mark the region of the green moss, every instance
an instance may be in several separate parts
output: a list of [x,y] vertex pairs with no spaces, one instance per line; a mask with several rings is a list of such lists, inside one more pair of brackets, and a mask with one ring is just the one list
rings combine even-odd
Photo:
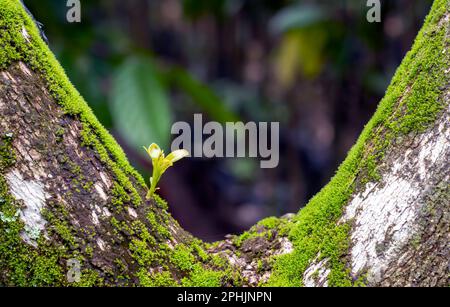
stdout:
[[191,245],[193,249],[197,254],[201,261],[205,263],[208,261],[209,257],[209,256],[203,248],[200,242],[195,242]]
[[93,249],[92,247],[88,245],[89,246],[86,246],[84,251],[86,255],[88,258],[92,258],[93,254]]
[[210,261],[213,266],[218,269],[222,269],[227,267],[228,265],[228,260],[218,255],[212,255],[210,256],[211,260]]
[[157,194],[153,194],[155,195],[153,197],[158,207],[164,210],[168,210],[168,205],[167,201],[166,201]]
[[3,136],[0,138],[0,169],[3,169],[12,165],[15,163],[15,155],[13,150],[12,149],[12,140],[13,138],[12,134],[8,134]]
[[275,217],[269,217],[264,219],[259,222],[249,230],[244,232],[240,235],[232,239],[237,248],[241,247],[244,242],[251,239],[258,237],[264,237],[271,241],[276,236],[274,235],[285,236],[289,232],[292,225],[289,220]]
[[38,240],[39,254],[35,248],[24,243],[20,235],[24,228],[22,223],[19,219],[15,218],[18,208],[6,190],[6,183],[0,175],[0,195],[3,200],[0,206],[0,212],[10,219],[0,219],[0,253],[3,257],[0,257],[0,285],[28,286],[54,286],[63,285],[63,270],[58,260],[64,255],[65,250],[48,246],[40,239]]
[[81,168],[80,166],[76,164],[71,161],[68,161],[69,167],[70,167],[70,171],[71,171],[73,175],[78,176],[82,175],[81,174]]
[[210,266],[216,270],[223,270],[227,268],[229,264],[227,260],[222,256],[215,254],[211,254],[206,252],[205,249],[207,245],[208,244],[205,244],[201,241],[197,239],[194,239],[192,243],[190,245],[193,251],[197,254],[197,258],[202,262],[209,265]]
[[[101,141],[93,136],[95,132],[90,129],[92,128],[84,128],[90,132],[82,134],[83,139],[88,137],[88,140],[84,140],[84,144],[90,144],[95,150],[99,155],[100,160],[109,166],[115,175],[118,183],[123,191],[124,194],[130,194],[129,198],[132,203],[137,207],[141,204],[142,200],[139,194],[127,174],[127,170],[122,167],[111,159],[111,154],[106,147],[103,147]],[[143,184],[145,187],[145,183],[139,181],[143,178],[135,178],[136,182]]]
[[438,28],[438,22],[448,9],[446,0],[436,0],[423,28],[419,34],[411,51],[407,54],[373,117],[366,126],[358,140],[330,182],[298,213],[288,235],[294,246],[294,251],[290,254],[279,256],[275,259],[273,273],[267,285],[274,286],[301,286],[303,273],[313,259],[320,255],[320,257],[329,259],[328,265],[331,270],[329,281],[329,286],[347,286],[354,285],[345,264],[345,257],[348,251],[350,226],[346,224],[337,225],[337,221],[342,215],[343,208],[353,193],[370,181],[378,181],[380,177],[377,167],[383,158],[388,147],[398,138],[406,134],[422,132],[433,123],[444,106],[440,99],[445,81],[444,70],[450,63],[447,52],[444,57],[443,50],[448,41],[445,37],[445,27]]
[[246,231],[239,235],[239,236],[234,238],[233,241],[234,245],[239,248],[240,247],[242,246],[243,242],[247,241],[246,240],[262,235],[254,232]]
[[214,271],[212,270],[208,270],[199,265],[195,265],[189,277],[183,278],[180,284],[185,287],[217,287],[221,286],[221,281],[225,274],[225,272]]
[[144,269],[141,269],[138,273],[137,275],[139,279],[141,285],[147,287],[168,287],[177,286],[178,284],[172,276],[170,272],[166,271],[154,273],[151,274]]
[[166,227],[165,227],[161,221],[158,221],[157,215],[152,211],[149,210],[147,214],[147,219],[149,222],[154,233],[157,234],[162,237],[167,239],[171,238],[170,233]]
[[31,280],[31,285],[53,285],[57,281],[61,280],[63,277],[63,273],[60,266],[58,265],[58,261],[59,255],[55,254],[53,255],[47,255],[39,256],[35,257],[33,267],[33,277]]
[[123,205],[131,200],[130,196],[126,193],[124,189],[119,183],[115,182],[114,183],[111,192],[112,194],[111,203],[114,207],[117,213],[121,213],[123,209]]
[[46,245],[42,239],[37,240],[40,252],[38,253],[35,248],[24,243],[21,234],[24,229],[24,225],[18,218],[20,206],[9,193],[8,186],[3,174],[7,168],[13,166],[15,162],[15,156],[12,146],[13,135],[9,134],[1,137],[0,142],[0,256],[0,285],[29,286],[38,286],[61,285],[63,282],[63,270],[58,261],[64,253],[64,249],[60,249]]
[[[130,250],[133,257],[141,267],[137,275],[142,286],[216,286],[221,286],[225,276],[231,276],[233,272],[227,269],[227,265],[226,260],[218,256],[207,254],[203,249],[200,241],[194,240],[190,246],[178,244],[174,249],[163,243],[155,245],[153,251],[151,251],[151,246],[147,245],[143,240],[133,240]],[[162,265],[165,271],[158,273],[149,273],[147,268],[157,263],[161,264],[168,259],[170,260],[170,266]],[[176,278],[168,271],[175,272],[179,272],[183,277]],[[199,261],[206,263],[210,268],[203,266]]]
[[264,265],[263,261],[260,259],[258,259],[257,262],[257,272],[260,273],[262,272]]
[[177,267],[181,270],[184,271],[189,271],[193,268],[195,260],[195,258],[193,254],[192,253],[191,249],[184,245],[180,244],[175,247],[175,248],[173,252],[170,256],[170,261]]
[[[143,202],[135,186],[145,187],[145,183],[141,176],[134,170],[128,162],[122,150],[108,132],[98,121],[79,93],[75,90],[49,48],[42,40],[34,23],[17,0],[0,0],[0,43],[2,47],[0,51],[0,68],[5,69],[14,62],[21,61],[26,63],[32,69],[44,78],[50,92],[65,113],[77,118],[82,124],[82,130],[81,135],[84,145],[93,147],[101,160],[111,169],[115,176],[115,194],[112,198],[116,209],[122,206],[126,203],[130,202],[137,207]],[[13,285],[60,285],[65,283],[64,273],[64,266],[59,262],[68,257],[67,251],[63,248],[56,246],[43,246],[39,245],[37,250],[27,246],[19,236],[24,226],[19,222],[15,220],[7,225],[0,224],[1,237],[0,242],[2,253],[0,268],[2,279]],[[59,216],[49,217],[48,228],[58,235],[64,243],[75,248],[77,245],[72,234],[73,230]],[[10,196],[3,178],[0,178],[2,185],[0,197],[3,201],[0,210],[6,217],[14,217],[18,207]],[[74,189],[80,192],[83,189],[89,191],[92,187],[92,182],[81,179],[81,168],[76,166],[70,169],[74,175],[73,181]],[[12,150],[6,150],[9,140],[0,139],[0,153],[2,157],[0,164],[1,169],[10,165],[14,160]],[[101,282],[95,272],[87,271],[79,285],[90,285]],[[62,141],[65,131],[61,126],[54,134],[58,141]],[[85,248],[87,257],[93,252]],[[28,33],[26,39],[22,34],[24,30]],[[50,251],[48,255],[42,251]],[[64,162],[69,162],[67,156]],[[147,236],[142,231],[140,235]],[[36,250],[40,251],[39,256]]]
[[89,192],[91,191],[94,184],[92,181],[86,181],[82,186],[85,191]]
[[69,246],[73,249],[78,248],[78,244],[75,242],[75,238],[73,234],[73,230],[71,228],[63,218],[56,217],[50,210],[46,210],[44,209],[41,213],[45,219],[49,224],[48,229],[50,236],[54,231],[60,238],[65,246]]
[[[48,47],[42,40],[34,23],[24,10],[19,1],[15,0],[1,0],[0,25],[0,43],[2,47],[0,53],[0,68],[5,69],[12,63],[16,61],[22,61],[28,64],[33,70],[38,72],[46,79],[50,92],[66,113],[77,117],[83,125],[82,137],[85,145],[94,147],[99,154],[103,162],[107,163],[115,174],[119,183],[131,194],[133,203],[137,205],[143,202],[133,185],[134,182],[145,188],[145,182],[138,172],[131,167],[123,151],[106,129],[101,125],[82,97],[71,84],[62,68]],[[28,40],[22,34],[23,27],[28,32]],[[60,128],[55,135],[60,136],[64,133]]]
[[70,284],[77,287],[87,287],[97,286],[101,286],[105,285],[103,280],[96,271],[90,269],[86,269],[81,271],[81,275],[80,280],[81,281]]
[[142,241],[144,240],[133,239],[131,243],[130,244],[129,248],[133,258],[137,261],[140,266],[145,267],[150,267],[155,260],[157,255],[156,253],[151,251],[147,243],[148,242]]
[[57,142],[61,142],[63,139],[63,137],[66,131],[65,130],[63,127],[61,127],[57,129],[55,133],[56,138]]
[[281,224],[282,220],[278,218],[274,217],[269,217],[260,221],[257,225],[259,225],[264,227],[267,229],[272,229],[276,228]]

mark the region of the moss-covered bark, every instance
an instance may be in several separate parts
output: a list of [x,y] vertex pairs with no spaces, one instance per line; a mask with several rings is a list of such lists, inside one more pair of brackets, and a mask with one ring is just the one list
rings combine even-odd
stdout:
[[[146,187],[143,179],[129,164],[122,150],[97,120],[87,105],[68,80],[54,56],[39,36],[38,31],[18,0],[0,0],[0,209],[0,285],[99,285],[188,286],[253,285],[295,286],[306,285],[446,285],[448,252],[446,248],[449,225],[449,154],[448,91],[449,56],[448,49],[449,8],[447,0],[436,0],[422,30],[398,71],[376,113],[330,183],[296,215],[263,220],[241,236],[231,236],[214,244],[206,244],[186,233],[167,212],[167,205],[161,198],[145,201]],[[83,273],[80,281],[71,284],[67,277],[70,259],[78,259]],[[378,234],[378,217],[391,226]],[[365,237],[372,232],[384,238],[374,242]],[[403,178],[408,185],[396,186]],[[365,246],[366,250],[358,252],[358,246]],[[373,218],[365,220],[368,211]]]
[[17,0],[1,0],[0,5],[0,65],[2,69],[0,76],[0,133],[2,140],[0,179],[1,187],[0,210],[0,285],[67,285],[68,260],[76,259],[80,262],[83,273],[80,281],[72,285],[166,285],[185,284],[218,285],[225,284],[231,275],[217,257],[206,254],[204,244],[183,231],[166,211],[167,205],[162,199],[144,200],[147,189],[143,179],[129,164],[123,152],[106,130],[101,125],[78,93],[70,83],[51,52],[42,41],[35,25]]

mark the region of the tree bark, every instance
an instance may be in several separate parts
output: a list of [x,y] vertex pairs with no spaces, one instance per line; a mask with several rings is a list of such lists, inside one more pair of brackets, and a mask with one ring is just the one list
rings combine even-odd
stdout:
[[145,198],[147,188],[142,178],[129,164],[122,150],[98,121],[69,81],[51,52],[39,36],[39,31],[18,0],[0,0],[0,153],[0,285],[127,286],[131,285],[154,286],[237,286],[241,285],[304,286],[448,286],[449,262],[449,163],[450,159],[449,56],[449,8],[446,0],[436,0],[410,53],[405,57],[376,113],[330,183],[297,214],[265,219],[240,236],[231,235],[222,241],[210,245],[202,242],[183,230],[167,211],[167,204],[158,197],[148,202]]

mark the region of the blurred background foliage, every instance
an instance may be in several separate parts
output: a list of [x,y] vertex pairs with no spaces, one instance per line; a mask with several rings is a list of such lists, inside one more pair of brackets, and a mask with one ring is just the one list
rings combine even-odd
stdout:
[[371,24],[366,21],[366,0],[127,0],[82,0],[82,23],[67,23],[66,18],[66,0],[26,0],[25,2],[37,19],[43,23],[52,48],[72,81],[89,103],[100,120],[116,137],[129,155],[131,162],[148,178],[152,167],[141,146],[156,142],[169,151],[171,138],[170,131],[172,123],[179,120],[193,122],[193,113],[202,113],[205,120],[225,121],[279,121],[281,128],[281,151],[279,168],[261,170],[256,159],[186,159],[166,173],[161,183],[161,193],[169,202],[171,211],[184,227],[203,239],[214,240],[222,238],[224,234],[243,230],[263,217],[298,211],[329,179],[374,111],[396,68],[411,45],[433,1],[382,0],[382,22]]

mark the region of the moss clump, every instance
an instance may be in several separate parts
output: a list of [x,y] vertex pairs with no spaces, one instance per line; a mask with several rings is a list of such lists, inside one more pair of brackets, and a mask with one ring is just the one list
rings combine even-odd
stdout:
[[15,155],[13,150],[12,149],[12,143],[13,135],[11,134],[6,134],[0,138],[0,169],[4,169],[14,164],[15,162]]
[[244,242],[248,240],[259,236],[263,236],[263,234],[255,232],[247,231],[245,231],[240,235],[234,238],[233,241],[234,245],[239,248],[240,247],[241,247]]
[[257,237],[264,237],[269,241],[273,240],[274,236],[277,235],[282,236],[286,235],[289,230],[291,225],[287,219],[285,219],[274,217],[269,217],[264,219],[259,222],[249,230],[244,232],[240,235],[234,238],[233,241],[234,245],[239,248],[245,241],[250,240]]
[[10,133],[0,138],[0,256],[0,285],[29,286],[37,286],[62,285],[63,271],[59,263],[59,259],[64,253],[64,249],[59,249],[51,246],[47,246],[43,240],[39,239],[36,244],[41,248],[39,254],[36,249],[24,243],[21,235],[24,230],[24,225],[19,218],[19,210],[20,206],[9,193],[8,186],[6,181],[2,174],[15,163],[15,155],[12,146],[13,137]]
[[111,190],[111,196],[112,194],[111,201],[110,201],[114,208],[116,213],[120,214],[123,211],[124,207],[123,207],[125,203],[129,202],[131,200],[130,196],[126,193],[125,189],[118,183],[116,182],[115,181]]
[[198,242],[196,242],[192,244],[193,251],[194,250],[202,262],[206,263],[210,257],[209,256],[206,252]]
[[48,221],[50,226],[46,228],[49,232],[49,235],[52,235],[54,233],[59,236],[61,242],[66,246],[68,246],[73,249],[77,249],[78,245],[75,240],[72,229],[64,219],[56,217],[51,211],[44,209],[42,213],[43,217]]
[[163,226],[163,225],[160,220],[159,222],[157,216],[153,211],[149,210],[146,216],[148,221],[149,221],[151,227],[155,234],[164,238],[169,239],[170,237],[170,233],[167,229],[167,228]]
[[[204,286],[217,287],[222,285],[227,275],[231,276],[233,272],[226,267],[226,261],[217,256],[208,255],[195,239],[191,246],[180,244],[174,248],[170,248],[167,244],[163,244],[155,245],[156,249],[152,252],[146,242],[139,240],[134,240],[130,248],[133,258],[136,259],[141,268],[137,274],[141,286]],[[161,265],[162,271],[150,273],[147,268],[158,262],[159,264],[163,263],[164,258],[170,259],[170,265]],[[212,268],[208,268],[201,264],[202,260]]]
[[[62,268],[58,262],[64,251],[59,251],[45,246],[43,240],[38,240],[39,246],[43,247],[39,253],[32,247],[24,244],[20,236],[23,229],[23,224],[17,219],[13,219],[8,222],[0,221],[0,256],[0,271],[1,273],[0,284],[6,286],[57,286],[62,284],[63,272]],[[18,209],[11,203],[11,199],[7,199],[0,207],[0,211],[4,214],[13,217],[10,212]],[[0,180],[0,185],[4,184],[3,180]]]
[[[182,247],[181,251],[176,249],[174,253],[170,257],[179,258],[183,264],[182,267],[189,268],[188,275],[181,280],[181,286],[194,287],[217,287],[222,286],[227,283],[231,283],[233,279],[234,284],[238,284],[239,276],[234,276],[235,272],[229,267],[228,261],[221,256],[207,253],[204,248],[204,244],[198,239],[194,239],[190,244],[189,247]],[[201,263],[207,264],[207,267],[203,266]]]
[[346,224],[337,225],[337,221],[342,215],[343,208],[353,193],[370,181],[375,181],[381,179],[377,169],[387,149],[397,138],[405,134],[422,132],[433,123],[444,106],[440,99],[443,89],[446,85],[445,70],[450,64],[447,52],[443,52],[448,44],[448,39],[445,35],[446,26],[437,26],[448,9],[446,0],[436,0],[422,30],[419,34],[412,49],[406,56],[391,83],[375,114],[368,124],[329,184],[320,191],[295,218],[288,238],[294,243],[294,251],[290,254],[277,257],[274,264],[274,271],[267,285],[274,286],[301,286],[303,273],[311,262],[318,256],[329,259],[328,265],[331,270],[329,281],[329,286],[348,286],[355,285],[345,264],[345,257],[348,251],[350,226]]
[[155,259],[156,259],[156,254],[149,249],[147,242],[143,241],[144,240],[133,239],[129,247],[131,254],[132,252],[132,257],[136,260],[139,265],[145,267],[150,267]]
[[201,265],[196,264],[193,269],[189,277],[183,278],[180,284],[185,287],[220,287],[222,283],[222,279],[226,273],[222,272],[204,269]]
[[274,217],[270,217],[266,218],[257,223],[257,225],[259,225],[267,229],[274,229],[278,227],[282,222],[282,220],[278,218]]
[[72,285],[78,287],[87,287],[97,286],[101,286],[105,285],[103,280],[96,271],[90,269],[86,269],[81,271],[81,277],[79,282],[76,282],[70,285]]
[[186,246],[180,244],[175,247],[175,248],[172,254],[171,255],[170,259],[173,264],[183,271],[190,271],[193,267],[194,266],[195,258],[193,254],[192,253],[191,249]]
[[[56,240],[51,243],[41,236],[36,240],[37,248],[27,244],[25,244],[21,236],[24,230],[24,225],[18,217],[20,205],[11,197],[7,188],[7,184],[2,175],[0,175],[0,210],[1,214],[0,223],[0,285],[9,286],[68,286],[66,285],[80,286],[101,285],[102,281],[96,272],[86,269],[81,272],[81,278],[80,282],[70,284],[67,280],[65,275],[66,271],[65,263],[68,259],[75,258],[79,259],[80,263],[83,264],[83,258],[77,251],[69,252],[67,245],[72,249],[77,248],[72,231],[67,225],[47,212],[43,212],[43,215],[48,218],[47,229],[49,237],[54,233],[59,236],[59,240]],[[0,168],[0,174],[4,171],[5,170]],[[60,211],[64,214],[64,209]]]
[[155,193],[153,197],[158,207],[164,210],[168,210],[168,205],[167,201],[166,201],[158,195],[156,194]]
[[65,130],[63,127],[59,127],[56,131],[55,133],[56,141],[57,142],[59,143],[63,141],[63,138],[66,131]]
[[164,271],[160,272],[152,273],[147,272],[145,269],[141,269],[137,274],[138,277],[141,285],[147,287],[169,287],[176,286],[178,285],[174,278],[173,278],[171,273],[168,271]]

